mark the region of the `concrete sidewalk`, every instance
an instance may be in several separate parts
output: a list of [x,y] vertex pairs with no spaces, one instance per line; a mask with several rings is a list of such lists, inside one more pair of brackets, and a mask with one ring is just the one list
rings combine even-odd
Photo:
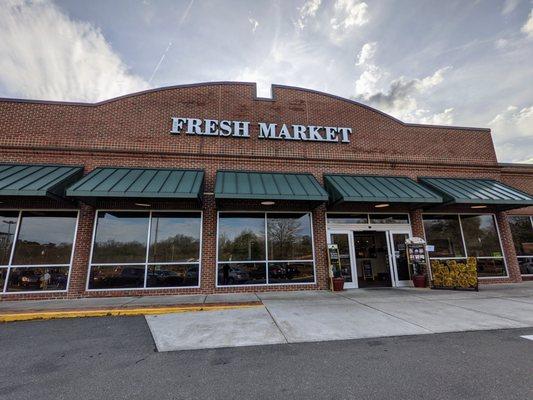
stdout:
[[408,288],[394,289],[358,289],[335,293],[324,291],[282,292],[256,293],[258,297],[264,305],[253,309],[237,309],[195,313],[156,315],[145,316],[159,351],[168,351],[193,349],[336,340],[480,330],[533,327],[533,282],[520,284],[482,287],[481,292],[438,291]]

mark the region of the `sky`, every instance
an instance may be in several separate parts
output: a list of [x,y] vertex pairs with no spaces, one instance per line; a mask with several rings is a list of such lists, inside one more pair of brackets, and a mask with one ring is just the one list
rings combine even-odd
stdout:
[[406,122],[491,128],[499,161],[533,163],[533,0],[365,0],[224,0],[90,0],[1,0],[0,21],[0,97],[95,102],[146,89],[181,84],[215,81],[237,81],[256,82],[259,96],[270,97],[271,84],[291,85],[323,91],[367,104]]

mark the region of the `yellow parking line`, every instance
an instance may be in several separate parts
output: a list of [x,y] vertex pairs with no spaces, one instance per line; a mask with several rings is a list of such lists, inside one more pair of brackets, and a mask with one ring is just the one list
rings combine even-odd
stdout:
[[28,321],[29,320],[44,320],[66,318],[96,317],[113,316],[126,316],[147,315],[190,312],[199,311],[210,311],[257,307],[262,304],[241,304],[239,305],[208,305],[186,306],[152,307],[121,309],[106,309],[84,310],[54,311],[46,311],[15,313],[10,313],[0,314],[0,322]]

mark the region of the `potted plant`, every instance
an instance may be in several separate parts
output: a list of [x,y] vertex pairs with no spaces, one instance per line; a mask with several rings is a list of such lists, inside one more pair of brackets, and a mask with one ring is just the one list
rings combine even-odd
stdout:
[[333,266],[333,274],[332,281],[333,291],[342,291],[344,287],[344,278],[342,275],[340,263],[338,263]]
[[413,265],[414,273],[412,280],[415,288],[422,288],[426,287],[426,276],[424,264],[419,263],[415,263]]

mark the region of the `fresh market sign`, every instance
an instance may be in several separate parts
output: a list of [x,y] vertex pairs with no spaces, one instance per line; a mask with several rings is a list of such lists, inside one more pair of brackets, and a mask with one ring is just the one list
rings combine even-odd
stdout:
[[[349,136],[352,132],[351,128],[344,127],[293,125],[258,122],[259,132],[258,138],[263,139],[329,142],[349,143]],[[250,138],[249,134],[250,122],[222,120],[172,117],[172,125],[170,133],[174,135],[178,135],[184,133],[191,135],[212,136]]]

